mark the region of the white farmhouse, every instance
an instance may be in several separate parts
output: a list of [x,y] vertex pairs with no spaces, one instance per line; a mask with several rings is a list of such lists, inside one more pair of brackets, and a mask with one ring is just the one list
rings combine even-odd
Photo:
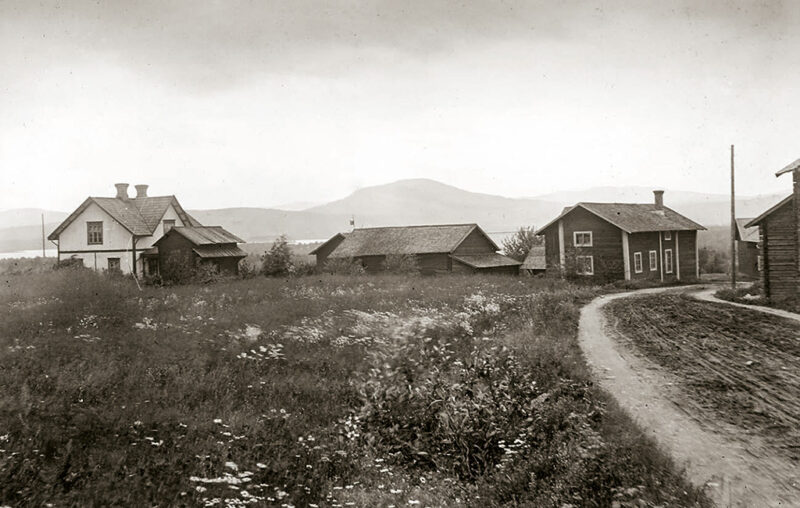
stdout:
[[143,255],[147,250],[151,254],[153,244],[172,226],[202,226],[199,222],[184,211],[175,196],[147,196],[147,185],[135,185],[137,193],[135,198],[128,197],[128,184],[115,184],[117,191],[116,197],[89,197],[48,236],[58,247],[58,259],[80,258],[85,266],[97,270],[119,271],[136,275],[155,272],[155,266],[146,266],[143,259],[154,259]]

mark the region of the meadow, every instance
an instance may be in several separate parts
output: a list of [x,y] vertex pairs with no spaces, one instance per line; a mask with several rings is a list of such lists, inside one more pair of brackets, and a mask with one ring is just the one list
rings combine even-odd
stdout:
[[71,506],[501,506],[709,506],[709,502],[602,391],[593,385],[576,339],[579,308],[601,290],[545,280],[503,277],[315,276],[229,280],[213,284],[138,289],[133,282],[77,269],[3,275],[0,303],[0,505]]

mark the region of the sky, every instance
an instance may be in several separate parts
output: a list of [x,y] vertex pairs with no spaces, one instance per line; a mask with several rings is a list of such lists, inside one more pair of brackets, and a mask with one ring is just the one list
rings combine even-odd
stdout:
[[176,2],[163,1],[0,1],[0,209],[32,207],[69,211],[88,196],[113,196],[115,182],[149,183],[151,195],[177,194],[185,208],[263,207],[295,202],[325,202],[345,196],[357,188],[409,178],[430,178],[473,191],[516,197],[610,185],[631,185],[716,193],[729,192],[730,144],[736,144],[737,193],[749,195],[790,192],[790,177],[774,178],[777,170],[799,157],[800,3],[716,1],[657,2],[368,0],[315,1],[291,0]]

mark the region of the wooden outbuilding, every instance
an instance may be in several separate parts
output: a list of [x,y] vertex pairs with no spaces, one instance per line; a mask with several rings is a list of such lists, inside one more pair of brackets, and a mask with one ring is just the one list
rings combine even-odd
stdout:
[[520,267],[520,273],[528,275],[536,275],[545,274],[547,265],[546,262],[546,254],[544,245],[534,245],[531,249]]
[[771,301],[797,300],[798,296],[798,285],[800,285],[800,229],[800,158],[777,172],[776,177],[790,172],[793,177],[793,193],[745,225],[747,227],[759,227],[759,250],[761,261],[760,278],[765,296]]
[[759,275],[759,249],[758,245],[759,239],[759,228],[756,226],[747,227],[746,225],[754,219],[752,218],[738,218],[736,221],[736,242],[737,266],[738,272],[749,277],[757,278]]
[[245,241],[217,225],[209,227],[173,227],[158,240],[154,245],[160,271],[163,273],[169,263],[185,263],[192,267],[206,264],[215,267],[220,274],[237,275],[239,261],[248,255],[236,245]]
[[358,262],[369,272],[379,272],[385,270],[388,256],[414,256],[421,273],[494,273],[517,274],[521,263],[498,253],[500,249],[490,237],[476,224],[455,224],[451,225],[428,225],[393,227],[357,228],[350,232],[337,234],[311,252],[317,259],[317,265],[321,267],[330,259],[349,259]]
[[663,191],[654,191],[654,204],[622,203],[595,203],[581,202],[564,209],[561,214],[536,233],[545,236],[545,253],[547,274],[553,276],[576,276],[589,278],[601,282],[644,279],[666,281],[695,279],[699,277],[697,242],[697,231],[706,229],[701,225],[663,205]]

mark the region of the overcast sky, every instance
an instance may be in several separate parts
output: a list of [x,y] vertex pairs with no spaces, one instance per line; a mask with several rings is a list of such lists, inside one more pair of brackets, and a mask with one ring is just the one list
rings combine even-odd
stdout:
[[325,201],[342,197],[358,187],[423,176],[478,192],[523,196],[602,185],[632,185],[727,193],[730,143],[737,144],[737,191],[743,194],[790,192],[790,177],[774,178],[774,172],[800,156],[800,2],[641,2],[358,0],[316,2],[307,0],[191,2],[141,1],[0,2],[0,208],[32,207],[71,210],[88,195],[113,195],[113,182],[149,183],[153,194],[177,194],[186,208],[273,205],[297,201]]

